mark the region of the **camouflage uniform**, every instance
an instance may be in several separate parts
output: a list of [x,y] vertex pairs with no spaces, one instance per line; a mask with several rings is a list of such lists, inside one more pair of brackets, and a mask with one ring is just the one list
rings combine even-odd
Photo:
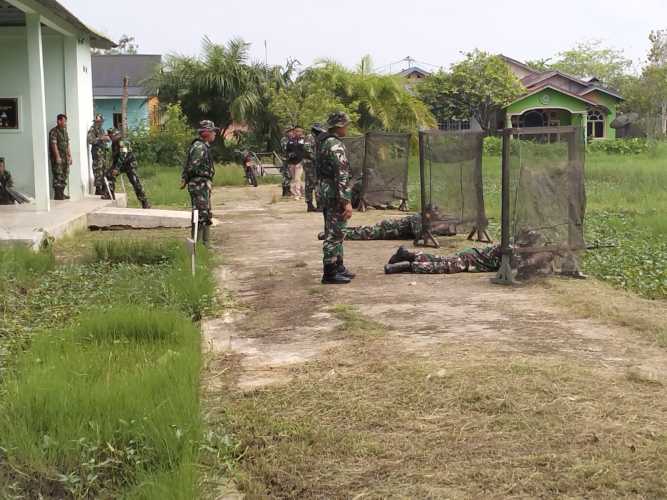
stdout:
[[323,246],[323,260],[325,265],[342,261],[344,254],[343,244],[347,222],[341,216],[342,203],[351,201],[351,172],[346,149],[342,141],[334,136],[328,136],[321,144],[318,154],[318,160],[320,164],[320,173],[319,186],[325,221],[325,238]]
[[418,274],[453,274],[465,272],[495,272],[500,268],[501,260],[501,250],[499,244],[482,249],[472,248],[466,249],[451,256],[436,256],[420,252],[416,254],[414,261],[411,262],[410,272]]
[[0,205],[10,205],[15,203],[14,199],[8,191],[9,189],[13,188],[13,181],[10,173],[6,170],[0,174]]
[[280,168],[280,172],[282,176],[282,184],[283,196],[289,196],[292,179],[290,173],[289,166],[286,159],[287,155],[287,149],[288,139],[285,135],[281,140],[281,151],[283,158],[282,164]]
[[[55,192],[64,191],[67,185],[69,173],[69,138],[67,129],[56,126],[49,131],[49,149],[52,173],[53,177],[53,186]],[[54,155],[52,149],[54,145],[58,150],[61,162],[57,163]]]
[[313,192],[315,195],[315,199],[317,206],[321,205],[318,182],[315,168],[316,142],[315,138],[312,134],[308,134],[305,139],[305,158],[303,162],[305,175],[305,200],[310,209],[313,205]]
[[105,135],[107,135],[102,126],[95,124],[89,130],[87,136],[87,144],[91,147],[92,167],[94,176],[95,194],[105,194],[104,176],[106,169],[107,152]]
[[203,140],[199,138],[192,142],[187,154],[187,161],[184,167],[182,175],[182,179],[187,185],[191,197],[192,207],[199,211],[199,220],[201,225],[209,226],[212,224],[211,197],[212,183],[215,173],[215,167],[210,152],[210,146]]
[[[123,139],[115,141],[112,145],[112,164],[105,174],[112,194],[115,194],[115,180],[118,175],[125,173],[134,189],[135,193],[143,208],[151,208],[140,179],[137,173],[137,162],[136,157],[132,150],[130,142]],[[103,197],[108,198],[108,193],[104,193]]]
[[395,219],[384,220],[374,225],[366,226],[350,227],[345,230],[345,238],[348,240],[407,240],[414,239],[417,235],[421,235],[421,214],[417,214],[409,216]]

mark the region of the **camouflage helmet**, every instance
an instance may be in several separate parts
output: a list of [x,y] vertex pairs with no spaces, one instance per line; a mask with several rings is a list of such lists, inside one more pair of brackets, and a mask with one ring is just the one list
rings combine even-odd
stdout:
[[347,113],[339,111],[332,113],[329,117],[327,121],[327,125],[328,129],[336,128],[337,127],[341,128],[349,125],[351,121]]
[[220,128],[215,126],[214,122],[210,120],[203,120],[199,122],[199,125],[198,132],[210,131],[219,132]]
[[5,163],[5,159],[4,157],[0,157],[0,164],[4,164]]
[[98,114],[95,115],[94,122],[103,122],[105,121],[103,115],[98,113]]

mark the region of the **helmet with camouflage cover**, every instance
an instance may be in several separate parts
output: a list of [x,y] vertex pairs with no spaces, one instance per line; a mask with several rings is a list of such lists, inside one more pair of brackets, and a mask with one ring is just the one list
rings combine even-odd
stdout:
[[341,111],[333,112],[329,117],[327,121],[327,126],[329,130],[336,128],[342,128],[348,126],[351,122],[348,114]]
[[102,123],[105,121],[103,115],[99,113],[95,114],[94,123]]

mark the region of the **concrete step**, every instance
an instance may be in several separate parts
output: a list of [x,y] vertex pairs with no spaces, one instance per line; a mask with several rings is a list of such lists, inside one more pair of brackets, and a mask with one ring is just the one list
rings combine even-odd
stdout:
[[191,211],[186,211],[151,209],[139,209],[125,208],[105,207],[88,214],[88,227],[98,229],[120,229],[124,228],[141,229],[172,228],[189,228],[191,224]]

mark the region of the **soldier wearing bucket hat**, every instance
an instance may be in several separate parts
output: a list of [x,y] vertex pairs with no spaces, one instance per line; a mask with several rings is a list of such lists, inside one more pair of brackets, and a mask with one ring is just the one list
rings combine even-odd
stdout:
[[327,121],[327,132],[322,134],[318,137],[317,175],[320,183],[320,193],[325,221],[323,251],[323,284],[347,284],[355,277],[354,273],[347,270],[344,264],[344,233],[348,220],[352,217],[351,190],[351,172],[346,148],[340,138],[347,136],[347,129],[351,121],[348,115],[343,112],[335,112],[330,115]]
[[[215,140],[220,130],[211,120],[203,120],[199,123],[198,136],[191,144],[188,150],[186,162],[184,166],[181,178],[181,190],[187,187],[191,197],[192,209],[199,211],[198,237],[207,246],[209,242],[210,227],[212,223],[211,200],[212,183],[215,173],[215,168],[210,150],[210,146]],[[192,236],[194,239],[195,228],[193,222],[192,231]]]

